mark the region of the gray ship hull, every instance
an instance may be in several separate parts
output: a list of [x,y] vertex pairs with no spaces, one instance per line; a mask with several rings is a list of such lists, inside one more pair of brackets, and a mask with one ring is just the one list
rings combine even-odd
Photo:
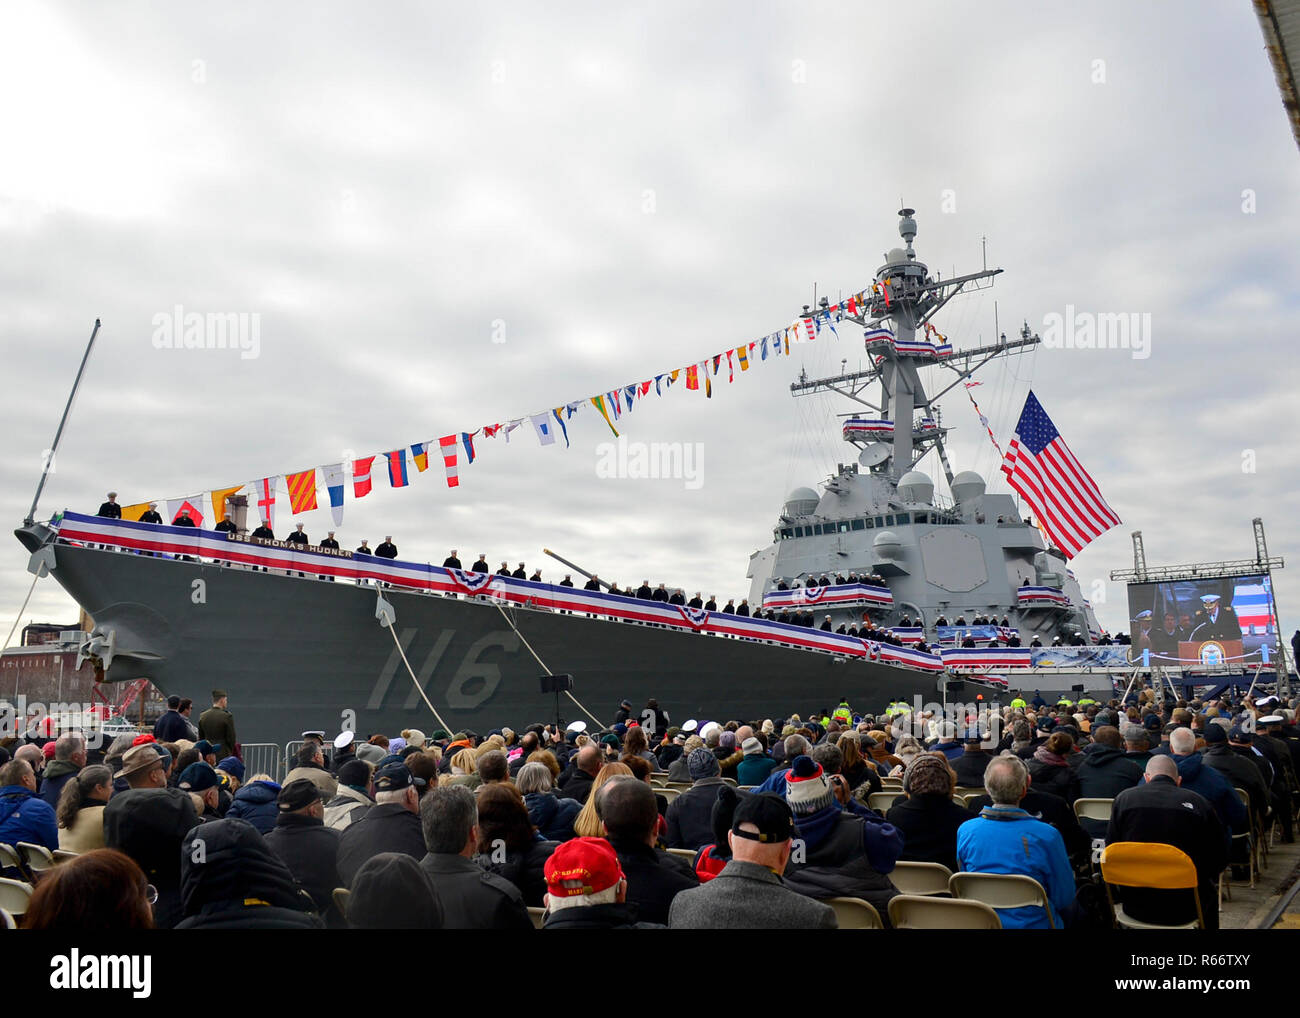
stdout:
[[[376,621],[377,589],[365,586],[59,544],[52,575],[103,629],[115,632],[114,656],[106,676],[112,682],[148,678],[161,688],[202,702],[212,687],[227,689],[242,742],[285,742],[305,728],[337,729],[347,724],[362,733],[436,728],[387,630]],[[518,634],[494,603],[387,589],[382,592],[396,611],[395,631],[425,693],[451,728],[480,731],[556,719],[554,695],[540,693],[540,675],[566,672],[574,675],[576,697],[606,723],[621,698],[640,706],[654,696],[677,723],[688,718],[761,718],[831,709],[844,696],[858,709],[880,712],[892,698],[939,700],[938,681],[933,674],[753,642],[517,607],[506,608]],[[563,720],[588,719],[564,696],[559,707]],[[19,538],[34,551],[36,537],[20,530]],[[546,665],[544,669],[523,644],[520,634]]]

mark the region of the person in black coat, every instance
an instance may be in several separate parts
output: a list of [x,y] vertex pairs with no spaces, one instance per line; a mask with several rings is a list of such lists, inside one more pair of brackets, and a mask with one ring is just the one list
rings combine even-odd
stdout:
[[255,538],[270,540],[274,540],[274,534],[267,520],[263,520],[260,525],[252,532],[251,536]]
[[667,845],[672,848],[696,849],[714,842],[711,822],[712,810],[720,787],[724,786],[717,757],[708,748],[697,748],[687,757],[687,770],[694,784],[675,798],[669,805],[666,818],[668,826]]
[[560,581],[559,586],[564,587],[573,588],[574,584],[571,578],[571,574],[565,574],[564,578]]
[[150,502],[149,507],[139,518],[139,522],[143,522],[153,524],[162,524],[163,520],[161,516],[157,511],[155,502]]
[[690,865],[666,852],[656,849],[658,814],[655,793],[645,782],[629,776],[612,778],[599,792],[599,812],[610,843],[617,854],[622,871],[627,881],[627,901],[636,905],[638,917],[644,921],[666,925],[670,905],[678,892],[698,886],[699,881]]
[[319,913],[330,927],[342,928],[345,924],[333,905],[333,889],[343,885],[338,870],[339,832],[325,827],[323,822],[324,808],[315,785],[307,779],[297,779],[284,785],[278,797],[279,812],[274,829],[264,837],[266,844],[287,867],[299,885],[309,893]]
[[974,817],[970,812],[952,801],[953,785],[949,769],[936,755],[923,754],[913,759],[904,774],[904,789],[908,800],[894,805],[886,814],[886,821],[902,833],[904,845],[900,860],[939,863],[956,872],[959,868],[957,861],[957,831],[960,826]]
[[642,599],[649,600],[653,598],[653,590],[649,585],[647,580],[643,580],[642,585],[637,588],[635,595],[638,599]]
[[1057,795],[1071,806],[1079,796],[1079,782],[1076,772],[1069,762],[1073,751],[1073,738],[1066,732],[1054,731],[1045,744],[1037,749],[1028,763],[1029,772],[1036,790]]
[[431,788],[420,803],[420,812],[427,852],[420,860],[419,866],[431,880],[443,908],[445,929],[532,930],[533,926],[521,893],[512,883],[479,867],[473,860],[478,851],[477,810],[473,793],[461,784]]
[[[1179,787],[1178,767],[1170,756],[1156,756],[1148,763],[1145,771],[1146,783],[1122,792],[1114,802],[1106,836],[1107,845],[1117,842],[1156,842],[1174,846],[1187,854],[1196,866],[1202,912],[1208,929],[1218,929],[1217,885],[1219,876],[1227,862],[1227,837],[1213,807],[1201,796]],[[1126,912],[1141,921],[1166,924],[1185,922],[1195,918],[1195,909],[1188,892],[1126,888],[1119,891]]]
[[237,532],[237,528],[227,513],[222,519],[214,528],[215,532],[226,533],[233,533]]
[[590,793],[593,782],[602,765],[600,749],[593,745],[588,745],[579,750],[566,773],[561,774],[557,784],[559,798],[574,799],[585,804]]
[[449,555],[443,562],[443,568],[449,568],[462,569],[461,562],[458,557],[456,549],[452,549]]
[[470,571],[481,574],[486,574],[491,571],[485,560],[485,554],[481,553],[477,560],[473,564]]
[[584,584],[583,589],[589,591],[600,591],[600,585],[597,574],[593,574],[589,580]]
[[519,579],[527,579],[527,575],[524,562],[520,562],[517,568],[510,574],[512,578]]
[[496,572],[497,575],[511,577],[512,575],[511,571],[508,566],[507,562],[503,561],[500,568]]
[[561,842],[542,839],[530,820],[527,807],[519,793],[509,783],[495,783],[481,788],[476,800],[478,812],[477,852],[472,860],[482,869],[503,878],[515,886],[528,907],[542,907],[546,886],[544,871],[546,861]]
[[[1142,776],[1142,766],[1130,759],[1125,752],[1122,737],[1117,727],[1103,725],[1094,728],[1091,734],[1093,741],[1082,753],[1082,760],[1076,771],[1081,798],[1115,798],[1119,793],[1140,783]],[[1099,832],[1089,832],[1098,837],[1103,835]]]
[[[676,590],[668,597],[668,603],[675,605],[686,605],[686,600],[682,591]],[[698,596],[694,600],[696,603],[691,606],[699,608],[701,605]]]
[[350,885],[353,877],[363,863],[382,852],[401,852],[419,860],[427,850],[419,817],[419,796],[415,778],[403,763],[393,763],[380,768],[374,775],[375,803],[362,818],[349,825],[341,834],[338,861],[339,874],[346,885]]
[[984,781],[984,772],[993,755],[982,748],[979,732],[968,732],[968,736],[963,743],[963,754],[950,761],[951,766],[957,775],[957,786],[965,788],[982,788]]
[[107,502],[101,504],[97,513],[97,517],[121,519],[121,507],[116,502],[117,492],[107,492]]
[[[266,844],[262,836],[249,823],[236,819],[224,819],[205,824],[189,832],[177,853],[181,869],[181,893],[185,918],[175,926],[179,929],[319,929],[323,925],[312,912],[312,898],[298,888],[289,870]],[[194,842],[201,838],[202,850]]]
[[335,538],[335,531],[330,530],[327,537],[319,542],[319,547],[323,549],[338,550],[340,546],[338,541]]
[[182,739],[189,739],[189,725],[178,710],[181,700],[179,696],[172,695],[167,698],[167,709],[155,723],[153,731],[155,741],[159,743],[175,742]]
[[386,535],[384,541],[375,549],[374,556],[390,559],[396,559],[398,554],[397,548],[392,542],[391,535]]
[[173,522],[172,526],[183,527],[196,527],[197,525],[190,516],[188,509],[182,509],[177,517]]
[[309,545],[309,539],[304,530],[304,524],[298,523],[294,531],[290,533],[286,539],[288,543],[305,546]]

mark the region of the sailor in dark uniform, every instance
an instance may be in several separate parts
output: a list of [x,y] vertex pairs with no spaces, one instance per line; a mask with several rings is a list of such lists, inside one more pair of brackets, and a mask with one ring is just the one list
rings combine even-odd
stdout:
[[1206,594],[1201,597],[1204,607],[1198,612],[1193,620],[1190,639],[1194,641],[1219,640],[1242,640],[1241,628],[1233,608],[1220,605],[1221,597],[1215,594]]
[[[681,590],[676,590],[669,596],[668,603],[675,605],[686,605],[686,600],[684,594]],[[700,607],[699,602],[692,607]],[[694,599],[698,602],[698,598]]]
[[776,589],[781,591],[790,590],[789,586],[786,582],[785,579],[781,579],[778,583]]
[[739,616],[744,617],[751,617],[751,611],[747,599],[742,599],[740,605],[735,609],[735,613]]
[[391,535],[387,535],[384,540],[375,550],[374,554],[378,557],[382,557],[388,559],[396,559],[398,555],[398,549],[392,542]]
[[525,569],[525,564],[521,561],[518,566],[511,575],[514,579],[526,579],[527,575]]
[[686,602],[687,606],[694,609],[699,609],[703,607],[703,602],[701,598],[700,592],[696,592],[689,602]]
[[589,591],[600,591],[600,585],[597,574],[593,574],[589,580],[584,585],[583,589]]
[[485,560],[485,554],[481,553],[477,561],[471,567],[472,572],[483,574],[488,574],[490,570]]
[[[310,544],[309,539],[304,530],[304,524],[298,523],[295,530],[288,535],[286,539],[286,543],[292,543],[298,546],[306,547]],[[300,577],[305,577],[305,573],[300,571],[296,574]]]
[[[225,514],[219,523],[215,526],[214,530],[221,533],[234,533],[238,530],[235,525],[231,520],[229,514]],[[153,515],[157,515],[155,512]]]
[[173,522],[173,526],[186,527],[196,527],[197,525],[190,517],[188,509],[182,509],[179,515]]
[[[319,544],[319,548],[338,551],[340,545],[334,537],[335,531],[330,530],[326,539],[323,539]],[[331,582],[335,582],[335,576],[326,576],[323,578]]]
[[121,507],[116,502],[117,492],[107,492],[107,501],[101,504],[96,515],[100,517],[117,519],[121,519]]
[[501,575],[509,577],[512,575],[507,563],[508,562],[503,561],[500,568],[496,572],[497,575]]
[[830,615],[826,615],[820,627],[820,630],[828,632],[832,631],[832,621]]
[[374,553],[368,545],[367,540],[363,539],[359,547],[355,550],[355,554],[359,554],[368,556],[372,556]]
[[[267,521],[263,520],[260,526],[253,531],[250,536],[253,538],[268,540],[275,540],[274,535],[272,530]],[[253,571],[268,571],[266,567],[261,567],[255,565],[251,567]]]
[[704,610],[712,612],[717,610],[717,603],[714,595],[710,595],[710,597],[704,604]]
[[565,574],[564,579],[557,585],[572,588],[574,584],[571,578],[571,574]]
[[835,579],[835,583],[838,585],[842,585],[847,583],[846,577],[841,573],[837,573]]
[[534,574],[529,578],[530,582],[543,582],[542,576],[540,568],[534,570]]
[[[162,524],[163,520],[161,516],[156,510],[157,502],[149,502],[149,509],[140,516],[139,522],[155,524]],[[150,557],[154,557],[154,552],[141,550],[139,554]],[[102,516],[105,514],[101,511],[99,515]],[[113,508],[119,508],[115,504]]]
[[669,595],[664,584],[661,582],[653,592],[651,599],[657,602],[669,602]]
[[442,564],[443,568],[449,568],[462,569],[461,561],[458,558],[456,549],[452,549],[449,555]]
[[847,627],[845,624],[841,623],[835,631],[838,635],[847,635]]
[[638,587],[635,596],[640,599],[652,600],[653,592],[648,583],[648,580],[643,580],[642,586]]

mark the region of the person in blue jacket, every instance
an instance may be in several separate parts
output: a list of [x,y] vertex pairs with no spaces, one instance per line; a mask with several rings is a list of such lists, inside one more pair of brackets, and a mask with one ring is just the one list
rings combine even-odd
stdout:
[[30,764],[24,760],[14,759],[0,768],[0,843],[15,845],[19,842],[38,844],[52,851],[59,847],[55,810],[38,796],[35,774]]
[[277,800],[282,787],[265,774],[253,775],[248,783],[238,789],[227,812],[227,817],[244,820],[250,823],[261,833],[265,835],[274,829],[279,812]]
[[[1072,918],[1075,887],[1072,869],[1062,836],[1053,826],[1033,818],[1018,805],[1029,790],[1030,778],[1026,765],[1017,756],[995,757],[985,770],[985,787],[993,802],[974,819],[957,830],[957,858],[961,872],[1028,875],[1042,885],[1050,901],[1056,928],[1062,928]],[[1047,929],[1050,924],[1045,910],[1037,905],[1011,909],[997,908],[1004,929]]]

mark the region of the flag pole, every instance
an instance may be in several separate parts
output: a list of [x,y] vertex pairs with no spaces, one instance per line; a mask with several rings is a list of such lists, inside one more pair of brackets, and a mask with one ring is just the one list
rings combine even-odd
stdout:
[[47,457],[31,508],[24,521],[25,526],[33,525],[38,502],[49,473],[53,466],[55,456],[58,446],[98,332],[102,322],[97,318],[66,404],[51,448]]

